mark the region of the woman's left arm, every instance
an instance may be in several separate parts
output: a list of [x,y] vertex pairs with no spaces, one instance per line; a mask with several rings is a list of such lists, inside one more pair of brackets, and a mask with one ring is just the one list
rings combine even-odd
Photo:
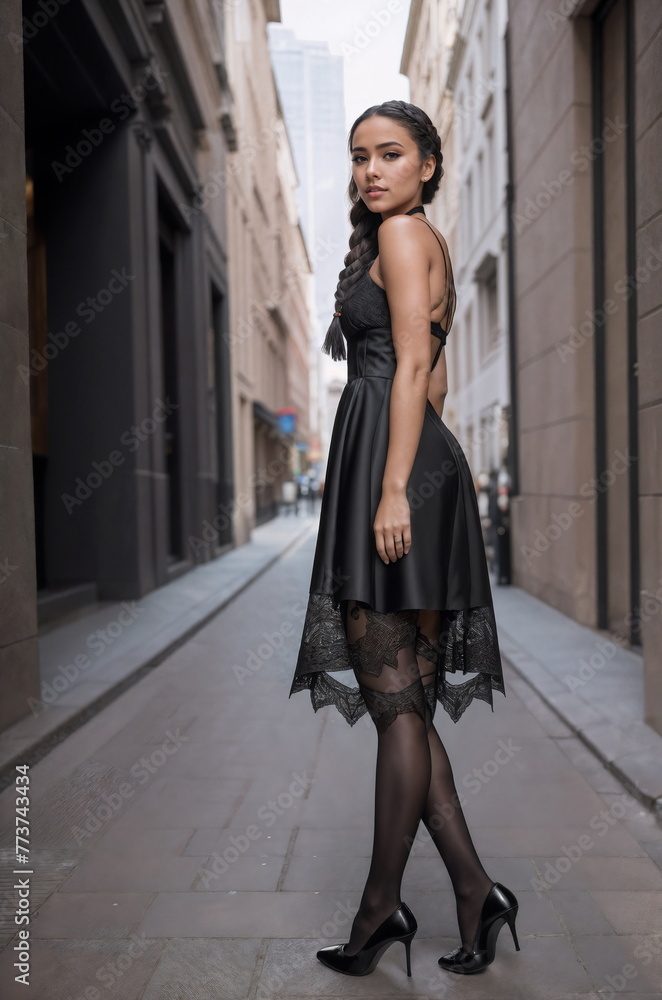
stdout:
[[[430,379],[430,307],[429,274],[431,262],[415,220],[405,215],[397,215],[383,221],[378,230],[380,269],[388,300],[397,366],[391,390],[389,421],[389,445],[382,483],[382,492],[374,523],[376,547],[382,560],[387,563],[405,555],[411,547],[410,510],[406,490],[421,436]],[[401,537],[403,544],[396,544]]]

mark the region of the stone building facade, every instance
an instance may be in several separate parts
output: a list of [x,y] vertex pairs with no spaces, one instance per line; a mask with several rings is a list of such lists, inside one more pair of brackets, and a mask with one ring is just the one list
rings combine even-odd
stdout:
[[652,0],[614,0],[550,4],[509,0],[509,31],[512,144],[516,357],[515,435],[517,440],[516,491],[512,506],[514,582],[582,623],[599,629],[643,653],[645,682],[644,720],[662,733],[662,411],[662,360],[660,334],[662,299],[662,196],[659,161],[662,144],[662,85],[658,68],[662,54],[662,6]]
[[[3,499],[0,516],[4,563],[0,625],[0,729],[21,718],[40,691],[38,628],[104,600],[135,599],[247,540],[253,523],[275,512],[273,483],[292,474],[308,410],[307,297],[299,292],[310,270],[294,207],[292,160],[268,66],[265,19],[279,16],[278,2],[245,3],[256,28],[246,59],[261,64],[267,91],[256,98],[238,86],[237,53],[227,42],[236,6],[205,0],[129,0],[121,4],[71,0],[65,4],[10,0],[1,6],[0,139],[5,151],[0,209],[1,468]],[[257,151],[249,171],[233,172],[246,127],[253,139],[271,122],[275,139]],[[261,337],[241,346],[250,297],[268,303]],[[249,474],[264,465],[270,478],[266,502],[260,507],[261,482]],[[305,417],[297,429],[286,427],[293,407]],[[280,466],[269,466],[270,454],[278,445]]]
[[445,0],[413,0],[400,70],[411,78],[411,101],[426,109],[441,134],[445,173],[438,195],[426,211],[447,239],[453,263],[457,300],[453,329],[446,347],[449,393],[445,406],[445,418],[462,443],[475,476],[486,476],[507,462],[509,403],[508,352],[507,248],[505,203],[507,175],[505,101],[505,64],[503,37],[507,15],[507,0],[477,0],[458,5]]
[[[412,1],[402,68],[412,79],[412,100],[423,105],[441,127],[453,165],[453,177],[432,217],[446,233],[464,279],[458,282],[458,300],[472,301],[469,280],[480,280],[483,247],[496,258],[498,326],[506,325],[512,582],[580,622],[642,655],[645,681],[643,720],[662,733],[662,463],[658,452],[662,433],[662,360],[659,329],[662,304],[662,220],[659,157],[662,146],[662,86],[657,68],[662,54],[662,7],[652,0],[569,0],[552,5],[536,0],[496,0]],[[484,174],[497,182],[499,220],[472,244],[465,237],[477,218],[475,184],[467,184],[481,155]],[[450,393],[471,388],[471,370],[448,340]],[[478,401],[489,403],[497,379],[499,402],[503,400],[504,363],[483,383],[475,382]],[[496,67],[493,94],[480,95],[481,65]],[[471,340],[458,305],[454,338]],[[458,405],[447,410],[464,442]],[[495,113],[493,144],[487,143],[489,118]],[[470,446],[472,465],[480,458]],[[462,139],[464,121],[472,124]]]
[[[237,489],[234,519],[238,543],[247,540],[252,526],[274,515],[281,493],[281,482],[302,469],[297,453],[304,458],[310,441],[310,343],[314,318],[314,292],[310,259],[299,221],[295,192],[298,180],[269,52],[267,22],[280,20],[279,3],[250,0],[225,8],[229,84],[237,110],[232,117],[235,148],[229,154],[227,194],[229,237],[233,249],[229,263],[231,291],[231,328],[233,332],[235,444],[237,459]],[[278,409],[291,409],[296,420],[293,434],[280,429]]]

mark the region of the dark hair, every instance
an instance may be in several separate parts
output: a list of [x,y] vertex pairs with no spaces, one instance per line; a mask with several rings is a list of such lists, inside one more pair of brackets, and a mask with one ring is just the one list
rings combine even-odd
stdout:
[[[353,230],[349,240],[350,248],[344,259],[344,268],[340,273],[335,295],[336,311],[327,332],[322,348],[323,352],[332,355],[333,361],[347,358],[339,314],[346,296],[350,289],[376,257],[378,251],[377,232],[382,220],[379,213],[373,213],[364,202],[352,177],[348,189],[349,199],[352,204],[349,217]],[[433,174],[423,185],[422,202],[426,205],[433,200],[444,172],[442,164],[441,140],[436,128],[429,116],[418,106],[399,100],[392,100],[370,107],[357,118],[350,131],[348,141],[348,150],[351,154],[354,133],[359,124],[368,118],[377,115],[392,118],[406,128],[418,147],[421,163],[430,155],[435,155],[436,164]]]

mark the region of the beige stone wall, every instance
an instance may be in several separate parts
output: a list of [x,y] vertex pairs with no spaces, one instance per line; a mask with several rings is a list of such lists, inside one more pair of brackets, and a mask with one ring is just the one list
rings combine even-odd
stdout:
[[435,199],[426,209],[426,214],[445,236],[452,256],[455,250],[459,211],[458,169],[455,146],[455,125],[452,95],[449,89],[449,76],[456,24],[447,0],[422,0],[412,5],[407,37],[400,70],[410,78],[410,102],[423,108],[434,122],[440,134],[442,146],[444,175]]
[[239,148],[231,154],[227,195],[230,290],[230,323],[233,360],[235,471],[237,505],[235,544],[246,542],[256,518],[254,476],[265,483],[263,496],[280,497],[280,483],[292,476],[296,456],[264,425],[253,428],[252,400],[257,400],[272,411],[295,404],[299,414],[299,438],[308,439],[309,387],[308,337],[311,326],[308,285],[310,268],[294,207],[293,190],[296,178],[271,65],[266,31],[267,17],[278,20],[277,4],[266,5],[256,0],[226,7],[227,54]]
[[[426,213],[446,237],[451,254],[457,298],[453,327],[445,349],[449,390],[444,409],[444,419],[459,438],[476,479],[501,464],[508,436],[507,408],[509,400],[507,356],[507,252],[504,204],[506,192],[505,115],[505,71],[502,38],[508,9],[505,0],[478,0],[474,3],[456,5],[443,0],[419,0],[411,7],[401,69],[410,77],[412,101],[430,113],[441,136],[445,171],[439,191]],[[493,282],[496,289],[493,299],[489,290]]]
[[[591,173],[573,165],[573,152],[591,140],[590,27],[588,20],[564,21],[552,28],[544,4],[514,0],[510,5],[513,134],[517,355],[517,396],[520,462],[520,494],[512,499],[513,582],[587,625],[595,625],[596,605],[595,550],[595,506],[585,502],[580,489],[593,474],[594,403],[593,356],[589,343],[562,359],[556,349],[560,338],[593,309]],[[548,185],[567,169],[575,178],[555,197],[549,194]],[[584,513],[573,520],[569,531],[556,527],[573,503],[580,505]]]
[[[598,626],[598,552],[596,548],[596,507],[588,492],[595,481],[596,391],[593,329],[602,327],[605,349],[605,463],[607,491],[606,518],[606,627],[627,642],[632,604],[639,605],[645,682],[644,719],[662,733],[662,401],[662,360],[660,326],[662,299],[662,190],[658,157],[662,144],[662,88],[659,71],[662,48],[662,7],[654,2],[631,3],[634,20],[634,121],[629,121],[625,98],[625,3],[616,4],[608,14],[604,35],[604,120],[626,125],[611,129],[599,153],[604,187],[600,241],[594,242],[593,167],[580,169],[582,147],[590,147],[593,94],[591,88],[593,3],[577,3],[571,17],[552,17],[546,4],[511,0],[514,161],[516,202],[517,398],[519,408],[520,494],[513,502],[514,582],[588,626]],[[630,284],[636,284],[636,394],[638,507],[633,509],[627,475],[610,475],[627,467],[617,456],[628,458],[628,344]],[[634,222],[635,260],[632,270],[628,258],[627,142],[631,134],[634,142]],[[603,254],[605,288],[597,290],[611,312],[602,322],[595,313],[594,253]],[[630,535],[638,509],[640,534],[633,541],[640,568],[640,592],[630,593]],[[571,332],[575,341],[572,350],[565,349]]]
[[[400,71],[410,78],[410,101],[425,110],[436,126],[441,138],[444,174],[438,191],[432,203],[426,207],[426,215],[445,237],[454,267],[456,258],[459,223],[459,185],[454,108],[449,78],[457,25],[454,10],[447,0],[414,0],[411,6]],[[444,350],[446,356],[450,391],[444,406],[444,419],[451,427],[455,427],[455,411],[452,386],[460,385],[459,354],[458,344],[450,338]]]

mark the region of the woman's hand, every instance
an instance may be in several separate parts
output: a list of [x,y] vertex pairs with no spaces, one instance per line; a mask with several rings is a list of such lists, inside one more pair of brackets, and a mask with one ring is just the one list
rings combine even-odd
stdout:
[[381,559],[387,564],[398,559],[409,552],[411,545],[410,508],[405,488],[395,488],[386,490],[382,489],[382,494],[376,514],[373,526],[377,550]]

